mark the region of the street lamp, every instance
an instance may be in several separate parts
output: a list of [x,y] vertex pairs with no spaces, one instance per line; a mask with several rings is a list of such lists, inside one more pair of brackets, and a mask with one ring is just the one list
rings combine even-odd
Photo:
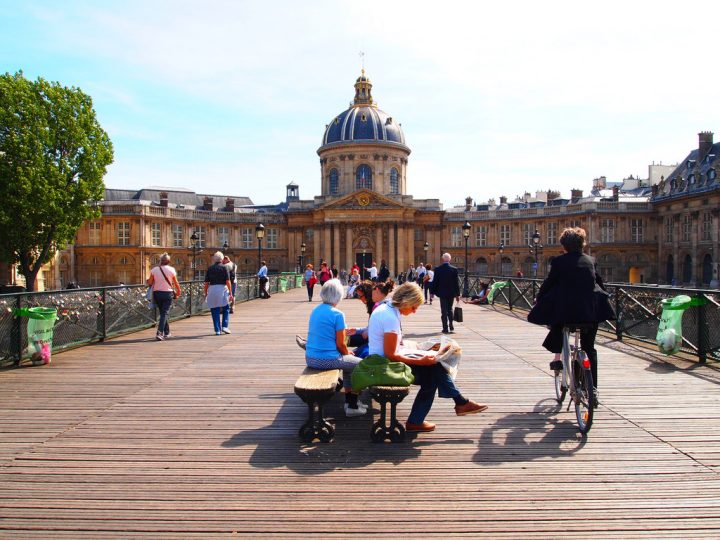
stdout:
[[226,255],[229,248],[229,246],[227,240],[225,240],[223,246],[222,245],[223,253]]
[[301,272],[303,271],[304,267],[304,259],[306,248],[306,244],[303,242],[300,247],[301,255],[301,259],[300,266]]
[[264,238],[265,230],[264,226],[260,222],[256,227],[256,237],[258,240],[258,268],[262,267],[261,266],[262,258],[262,239]]
[[503,252],[505,247],[504,242],[501,241],[498,247],[499,253],[499,275],[503,276],[502,271],[502,258]]
[[426,263],[427,265],[428,259],[427,254],[428,256],[429,243],[426,241],[423,246],[424,254],[424,260]]
[[534,256],[534,278],[537,278],[538,262],[538,249],[544,248],[540,242],[540,235],[538,229],[536,228],[534,233],[531,238],[531,242],[529,245],[530,251]]
[[462,226],[462,230],[465,241],[465,265],[464,274],[463,297],[469,297],[468,284],[468,243],[470,232],[472,227],[467,220]]
[[190,278],[193,282],[196,278],[196,257],[197,253],[201,251],[198,247],[198,243],[199,237],[194,229],[190,239],[192,244],[188,247],[192,252],[192,266],[191,268],[192,274]]

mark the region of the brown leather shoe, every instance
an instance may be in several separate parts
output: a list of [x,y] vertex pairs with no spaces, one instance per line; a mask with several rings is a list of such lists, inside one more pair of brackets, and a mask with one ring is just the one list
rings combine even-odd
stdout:
[[478,413],[482,412],[488,408],[488,404],[480,404],[470,400],[466,404],[462,405],[456,405],[455,408],[456,415],[460,416]]
[[405,427],[407,432],[431,432],[435,430],[436,424],[425,421],[421,424],[414,424],[406,421]]

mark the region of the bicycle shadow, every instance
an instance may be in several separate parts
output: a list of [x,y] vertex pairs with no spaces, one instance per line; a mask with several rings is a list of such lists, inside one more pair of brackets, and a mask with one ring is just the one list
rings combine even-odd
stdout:
[[587,437],[580,434],[574,421],[569,419],[559,419],[555,416],[566,407],[557,404],[556,399],[546,398],[537,403],[531,412],[514,413],[501,418],[483,431],[478,444],[478,451],[472,458],[472,462],[485,466],[497,466],[503,463],[516,462],[524,462],[548,457],[555,458],[570,456],[582,449],[587,441]]
[[370,428],[380,412],[376,409],[363,417],[349,418],[344,417],[342,394],[338,394],[325,406],[325,416],[335,427],[335,437],[332,443],[303,443],[298,436],[299,427],[307,420],[308,408],[294,393],[264,394],[258,397],[262,400],[284,400],[270,424],[259,428],[239,431],[220,445],[225,448],[255,447],[249,459],[250,466],[263,469],[287,468],[300,475],[314,476],[328,473],[340,469],[363,468],[379,461],[397,465],[406,460],[418,459],[421,452],[418,448],[408,444],[373,443],[370,439]]

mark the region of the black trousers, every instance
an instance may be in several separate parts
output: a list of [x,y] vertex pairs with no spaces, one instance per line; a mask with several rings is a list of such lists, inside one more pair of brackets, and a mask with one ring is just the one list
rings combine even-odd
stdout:
[[270,296],[266,289],[265,288],[265,284],[269,282],[269,278],[265,277],[260,277],[259,280],[259,297],[262,298],[269,298]]
[[451,297],[439,297],[441,308],[441,318],[443,331],[447,331],[448,329],[453,327],[453,322],[452,315],[453,309],[454,297],[450,296]]
[[[598,380],[597,365],[598,361],[597,352],[594,345],[598,327],[597,323],[591,327],[582,329],[580,335],[580,341],[582,350],[586,353],[591,364],[591,370],[595,387],[598,387]],[[549,332],[542,345],[549,351],[555,353],[561,353],[563,344],[562,325],[552,325]],[[570,339],[574,339],[571,334]]]

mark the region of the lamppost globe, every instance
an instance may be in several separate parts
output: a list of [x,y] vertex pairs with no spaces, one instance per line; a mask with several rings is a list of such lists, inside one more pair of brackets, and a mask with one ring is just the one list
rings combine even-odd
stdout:
[[468,298],[469,294],[468,271],[468,243],[470,232],[472,227],[467,220],[462,226],[462,230],[465,241],[465,254],[464,273],[463,296]]
[[258,240],[258,269],[261,265],[262,257],[262,240],[264,237],[265,229],[262,223],[259,223],[256,227],[256,237]]
[[537,278],[538,262],[538,249],[541,249],[543,247],[540,243],[540,235],[538,229],[536,228],[534,233],[531,238],[531,243],[529,244],[530,250],[534,257],[533,272],[533,277]]
[[300,247],[301,256],[301,260],[300,264],[301,268],[301,271],[303,271],[304,265],[304,259],[306,248],[306,244],[303,242]]
[[499,247],[498,245],[499,257],[499,274],[503,276],[502,261],[502,257],[504,250],[505,247],[504,242],[500,242]]
[[226,240],[223,244],[222,249],[223,249],[223,253],[227,252],[229,248],[228,242]]

